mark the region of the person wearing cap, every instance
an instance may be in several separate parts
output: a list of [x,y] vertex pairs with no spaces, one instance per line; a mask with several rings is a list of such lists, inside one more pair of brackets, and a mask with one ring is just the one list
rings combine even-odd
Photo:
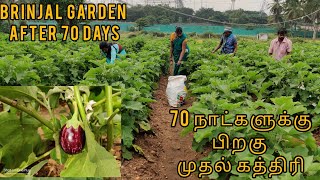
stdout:
[[119,55],[126,55],[126,52],[124,48],[119,44],[103,42],[101,42],[99,46],[102,54],[106,57],[106,62],[109,64],[114,64],[115,60],[120,58]]
[[190,50],[187,44],[187,37],[185,33],[184,35],[182,28],[180,27],[176,27],[176,31],[175,32],[171,34],[170,39],[171,44],[170,53],[170,63],[175,63],[174,68],[174,76],[179,75],[185,75],[187,74],[183,71],[178,70],[181,68],[182,68],[183,61],[187,61]]
[[292,44],[291,40],[290,40],[286,37],[287,31],[284,29],[280,29],[278,32],[278,37],[272,40],[270,44],[269,51],[269,55],[272,55],[274,59],[278,60],[278,61],[282,59],[285,56],[290,54],[292,50]]
[[222,36],[219,45],[211,52],[214,53],[220,49],[222,46],[221,53],[224,54],[231,54],[235,55],[237,51],[238,45],[237,46],[237,41],[236,37],[232,34],[232,29],[228,27],[226,27]]

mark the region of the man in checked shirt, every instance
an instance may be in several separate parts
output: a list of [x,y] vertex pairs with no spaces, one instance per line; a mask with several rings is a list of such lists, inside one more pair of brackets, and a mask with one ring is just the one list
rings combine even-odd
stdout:
[[290,40],[286,37],[287,31],[284,29],[282,29],[278,31],[278,37],[275,39],[271,41],[269,51],[269,55],[270,55],[274,56],[272,57],[279,61],[285,56],[290,54],[292,51],[292,44],[291,40]]

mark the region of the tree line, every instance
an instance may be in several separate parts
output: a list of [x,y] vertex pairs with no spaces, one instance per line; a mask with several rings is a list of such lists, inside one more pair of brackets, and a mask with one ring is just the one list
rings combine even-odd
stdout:
[[208,23],[208,21],[184,15],[183,14],[191,15],[205,19],[223,23],[214,23],[217,24],[231,23],[244,24],[264,24],[268,23],[268,16],[265,12],[252,11],[248,11],[241,9],[231,11],[231,10],[223,12],[216,11],[212,8],[202,8],[196,11],[190,8],[174,8],[172,7],[159,5],[155,6],[146,5],[146,6],[139,5],[128,8],[127,13],[128,17],[127,21],[132,22],[136,22],[140,26],[147,26],[157,24],[185,23]]
[[[318,10],[319,10],[320,4],[320,0],[272,0],[274,1],[268,4],[268,9],[272,14],[268,16],[265,12],[252,11],[248,11],[241,9],[231,11],[229,10],[224,12],[216,11],[212,8],[202,8],[196,11],[191,8],[175,8],[161,5],[153,6],[148,5],[144,6],[140,5],[129,7],[127,10],[127,22],[135,22],[140,29],[146,26],[150,26],[156,24],[188,23],[208,23],[208,21],[188,16],[186,15],[192,15],[201,18],[213,21],[220,22],[222,23],[213,23],[217,25],[224,25],[225,23],[246,24],[254,25],[256,24],[279,23],[277,27],[295,28],[300,24],[306,23],[314,29],[313,37],[316,38],[317,36],[320,20],[320,10],[317,13],[309,14]],[[61,0],[57,1],[51,0],[0,0],[0,3],[41,3],[46,4],[59,3],[62,12],[71,1],[65,0]],[[62,19],[64,20],[58,21],[58,25],[75,25],[80,23],[80,21],[72,20],[70,21],[65,18]],[[10,24],[14,24],[8,20],[8,22],[0,21],[0,31],[9,30]],[[86,2],[83,0],[74,0],[74,4]],[[283,23],[284,22],[298,18],[303,16],[303,18],[294,21]]]
[[[320,1],[318,0],[273,0],[273,2],[269,4],[269,8],[272,15],[270,17],[270,22],[280,23],[283,22],[293,20],[295,20],[287,23],[280,24],[278,25],[292,28],[296,28],[297,25],[306,23],[311,26],[313,27],[313,38],[314,40],[317,36],[318,30],[320,22],[320,11],[318,11],[320,8]],[[317,13],[312,13],[315,12]],[[304,18],[299,18],[302,17]]]
[[[162,5],[152,6],[149,5],[145,6],[139,5],[128,8],[128,17],[127,21],[131,22],[135,22],[140,29],[146,26],[150,26],[156,24],[188,23],[200,23],[217,22],[210,24],[223,25],[227,23],[255,25],[260,24],[277,23],[279,24],[273,25],[279,28],[297,29],[297,25],[306,25],[313,28],[313,39],[317,37],[318,30],[320,26],[320,11],[318,11],[320,7],[320,0],[274,0],[268,4],[267,10],[270,10],[271,14],[268,16],[266,13],[257,11],[248,11],[241,9],[231,11],[229,10],[224,12],[216,11],[212,8],[202,8],[196,11],[190,8],[175,8],[167,6],[160,6]],[[199,18],[194,18],[183,14],[195,16]],[[207,20],[198,19],[200,18],[207,19]]]

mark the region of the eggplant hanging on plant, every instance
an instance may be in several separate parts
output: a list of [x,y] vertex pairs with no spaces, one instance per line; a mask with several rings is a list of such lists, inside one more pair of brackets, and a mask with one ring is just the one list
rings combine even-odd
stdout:
[[67,121],[65,125],[62,128],[60,132],[60,139],[59,137],[61,147],[65,153],[73,155],[74,154],[76,154],[81,153],[85,145],[86,138],[85,137],[85,132],[81,126],[80,123],[77,118],[78,118],[78,113],[76,112],[73,116],[71,120]]
[[76,154],[81,153],[85,145],[85,133],[81,126],[78,126],[78,128],[74,128],[73,126],[70,126],[68,129],[67,125],[64,125],[60,133],[60,144],[63,150],[68,154]]

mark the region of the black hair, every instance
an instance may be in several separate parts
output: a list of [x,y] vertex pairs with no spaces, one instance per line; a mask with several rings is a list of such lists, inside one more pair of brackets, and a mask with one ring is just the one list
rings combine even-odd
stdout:
[[174,32],[178,33],[182,33],[183,31],[181,27],[176,27],[176,31]]
[[108,43],[106,42],[101,42],[99,46],[100,46],[100,49],[107,48],[108,48]]
[[108,58],[111,58],[111,47],[113,44],[112,43],[102,42],[101,42],[99,46],[101,50],[105,48],[107,48],[107,52],[108,51],[106,54]]
[[287,34],[287,30],[284,28],[282,28],[278,30],[278,35],[281,34],[287,35],[285,34]]

